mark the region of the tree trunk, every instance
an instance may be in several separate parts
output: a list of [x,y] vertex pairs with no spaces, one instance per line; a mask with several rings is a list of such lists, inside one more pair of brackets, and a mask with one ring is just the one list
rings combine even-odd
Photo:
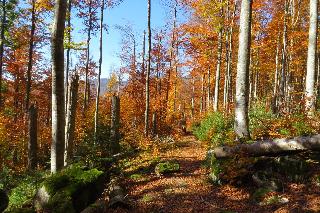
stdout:
[[35,24],[36,20],[35,13],[35,0],[32,0],[32,17],[31,22],[32,20],[31,27],[29,45],[29,56],[28,61],[27,76],[26,95],[25,110],[28,111],[29,109],[30,98],[31,88],[31,75],[33,64],[33,58],[34,40],[35,28],[36,28]]
[[148,136],[149,132],[149,123],[150,99],[150,90],[149,92],[150,87],[149,82],[151,67],[151,27],[151,0],[148,0],[148,64],[146,78],[146,82],[145,86],[146,94],[145,113],[145,125],[144,130],[145,136]]
[[316,99],[315,90],[315,83],[316,63],[317,41],[317,36],[318,14],[318,0],[310,0],[310,16],[309,37],[308,53],[307,64],[306,89],[305,90],[305,109],[307,113],[310,117],[314,115]]
[[233,100],[232,95],[233,91],[232,82],[232,66],[233,44],[233,33],[234,23],[236,8],[236,3],[234,3],[232,15],[231,20],[231,25],[227,41],[228,41],[227,47],[227,56],[226,78],[226,82],[225,80],[226,85],[225,87],[226,91],[224,92],[225,94],[225,110],[229,111],[230,100]]
[[211,102],[210,104],[211,94],[211,80],[210,82],[211,78],[210,80],[211,76],[211,70],[210,66],[206,69],[208,69],[207,74],[208,75],[207,78],[207,104],[206,108],[207,106],[207,111],[211,110],[210,109],[210,106]]
[[64,32],[65,28],[66,8],[66,0],[55,0],[55,13],[52,36],[52,102],[52,133],[51,156],[51,172],[55,173],[63,168],[64,164],[65,125],[65,117],[64,78]]
[[68,44],[66,56],[66,69],[65,84],[66,84],[65,88],[67,88],[65,92],[66,92],[65,98],[66,108],[67,108],[68,99],[69,75],[70,67],[70,63],[71,45],[71,20],[72,4],[72,0],[69,0],[68,3],[68,17],[67,28],[68,26],[67,32]]
[[214,155],[214,157],[219,159],[226,158],[231,158],[237,156],[253,157],[262,156],[275,156],[283,154],[287,154],[301,152],[310,150],[313,151],[320,151],[320,135],[313,136],[306,136],[298,137],[291,139],[278,139],[263,141],[255,142],[251,144],[242,144],[232,147],[224,146],[226,147],[218,147],[213,150],[210,150],[209,153]]
[[96,104],[95,117],[94,136],[95,140],[97,135],[97,130],[99,123],[99,107],[100,89],[101,79],[102,63],[103,45],[103,28],[104,4],[104,0],[102,0],[101,10],[100,25],[100,41],[99,54],[100,52],[99,65],[98,78],[97,85]]
[[278,79],[279,73],[279,58],[280,40],[280,32],[278,35],[277,44],[276,53],[275,62],[276,66],[274,78],[273,93],[272,110],[274,114],[278,113],[278,87],[279,77]]
[[6,13],[6,0],[2,0],[2,12],[1,25],[0,50],[0,109],[1,109],[4,103],[3,102],[3,96],[2,92],[3,86],[3,64],[4,46],[5,33]]
[[142,81],[145,85],[145,82],[144,82],[146,78],[145,67],[145,59],[146,43],[146,33],[144,30],[143,37],[143,44],[142,59],[142,66],[141,64],[142,68],[141,66],[142,73],[141,78],[142,76]]
[[281,72],[280,87],[279,96],[280,94],[279,101],[279,108],[281,108],[283,109],[285,105],[285,94],[286,80],[287,54],[287,23],[288,5],[287,0],[285,0],[285,9],[284,20],[283,35],[283,39],[282,58],[282,67]]
[[116,154],[120,152],[120,147],[119,142],[120,138],[120,134],[119,130],[120,126],[120,100],[118,96],[113,96],[112,98],[111,117],[111,131],[110,135],[111,139],[111,150],[112,154]]
[[157,132],[157,112],[153,112],[152,119],[152,135],[155,136],[156,136]]
[[200,113],[203,113],[205,110],[205,101],[204,97],[205,93],[204,95],[205,91],[204,84],[205,74],[202,74],[201,79],[201,98],[200,109]]
[[214,103],[214,107],[213,108],[215,112],[218,111],[219,98],[220,82],[221,63],[222,53],[222,27],[221,25],[219,30],[218,37],[218,48],[217,65],[215,83]]
[[191,104],[191,118],[194,119],[195,111],[195,79],[193,75],[192,77],[192,89]]
[[178,49],[178,45],[176,43],[176,50],[175,63],[174,61],[175,65],[175,73],[174,88],[174,93],[173,108],[174,112],[176,112],[176,108],[177,96],[177,91],[178,75],[178,57],[179,53]]
[[236,78],[236,93],[235,116],[235,122],[234,124],[235,132],[239,140],[245,140],[250,138],[248,123],[249,123],[248,111],[249,89],[249,69],[250,53],[251,31],[251,27],[252,5],[252,0],[242,0],[241,8],[240,21],[239,47],[238,54],[237,76]]
[[66,118],[65,139],[65,148],[64,165],[66,166],[71,162],[73,154],[73,146],[75,127],[76,116],[77,104],[78,94],[79,80],[79,76],[76,74],[72,79],[68,89],[68,100]]
[[37,126],[38,112],[37,108],[33,105],[32,104],[29,110],[29,130],[28,157],[28,169],[31,170],[35,170],[37,167]]
[[87,41],[87,48],[86,59],[85,76],[85,84],[84,99],[84,103],[83,114],[85,114],[87,110],[89,102],[89,97],[90,91],[89,84],[89,72],[90,54],[90,48],[92,24],[92,0],[90,0],[89,3],[89,18],[88,22],[89,24],[88,28]]
[[171,40],[170,57],[168,73],[167,85],[166,98],[166,102],[168,106],[169,99],[169,95],[171,84],[171,73],[173,69],[174,57],[174,51],[176,39],[175,34],[176,28],[177,10],[175,5],[174,10],[174,16],[173,23],[172,36]]

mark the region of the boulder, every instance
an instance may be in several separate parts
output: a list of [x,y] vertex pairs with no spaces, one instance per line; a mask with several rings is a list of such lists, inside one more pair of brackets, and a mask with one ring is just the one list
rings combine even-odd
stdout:
[[103,172],[96,169],[89,170],[80,166],[76,165],[68,168],[59,173],[54,174],[49,177],[42,183],[40,188],[37,192],[34,201],[34,205],[37,211],[43,212],[66,212],[71,213],[76,212],[80,212],[88,206],[96,201],[98,197],[102,194],[107,177]]

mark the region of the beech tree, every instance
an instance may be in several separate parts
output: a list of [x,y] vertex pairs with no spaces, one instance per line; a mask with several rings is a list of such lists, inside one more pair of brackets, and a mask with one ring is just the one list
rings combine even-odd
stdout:
[[31,24],[29,46],[29,55],[27,73],[27,82],[26,91],[25,110],[27,111],[29,108],[30,97],[31,89],[31,74],[33,66],[33,56],[34,42],[34,38],[36,27],[36,1],[34,0],[32,0],[31,5],[32,6],[31,13]]
[[101,4],[100,19],[100,32],[99,45],[100,43],[99,52],[99,66],[98,75],[97,88],[96,101],[95,120],[95,124],[94,129],[95,141],[97,136],[97,131],[99,119],[99,105],[100,91],[101,75],[102,67],[102,63],[103,57],[102,59],[103,47],[103,38],[104,22],[103,24],[104,18],[104,9],[105,5],[104,0],[102,0]]
[[309,116],[311,116],[314,114],[316,101],[315,88],[315,83],[316,65],[317,59],[316,55],[317,51],[317,37],[318,15],[318,0],[310,0],[310,14],[309,35],[308,53],[307,64],[307,74],[306,78],[305,99],[305,109]]
[[149,120],[150,102],[150,95],[149,86],[150,88],[149,82],[150,78],[151,62],[151,0],[148,0],[148,61],[146,77],[145,90],[146,97],[145,108],[145,124],[144,131],[146,136],[148,136],[149,132]]
[[249,97],[249,71],[251,32],[252,3],[252,0],[242,0],[241,6],[240,21],[239,47],[238,54],[237,74],[236,79],[236,89],[235,112],[235,119],[234,126],[235,132],[239,140],[245,140],[250,138],[249,129],[248,105]]
[[55,173],[63,168],[64,164],[65,125],[65,104],[64,81],[64,35],[66,14],[67,0],[55,0],[55,14],[53,26],[52,37],[52,48],[51,52],[52,58],[52,133],[51,156],[51,172]]

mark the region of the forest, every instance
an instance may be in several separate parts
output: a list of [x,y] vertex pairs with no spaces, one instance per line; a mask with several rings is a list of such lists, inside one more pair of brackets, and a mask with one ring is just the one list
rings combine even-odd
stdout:
[[[55,213],[152,212],[210,212],[225,213],[248,212],[320,212],[320,54],[318,47],[318,0],[134,0],[145,5],[140,10],[146,12],[146,25],[141,33],[133,24],[109,26],[105,15],[132,0],[0,0],[0,212],[24,213],[41,212]],[[108,80],[102,77],[106,67],[102,64],[110,59],[102,53],[110,44],[106,36],[112,27],[121,35],[117,56],[118,64],[110,70]],[[154,26],[155,1],[164,7],[168,16],[161,28]],[[79,41],[79,34],[86,39]]]

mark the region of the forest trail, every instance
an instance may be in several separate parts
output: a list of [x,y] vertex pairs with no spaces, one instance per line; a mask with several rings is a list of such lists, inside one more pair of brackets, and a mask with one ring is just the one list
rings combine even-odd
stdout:
[[[319,203],[320,201],[319,190],[310,190],[308,186],[301,184],[291,184],[286,191],[280,194],[289,199],[289,203],[280,205],[274,205],[262,206],[253,201],[250,197],[250,189],[245,187],[237,187],[230,185],[214,186],[208,180],[208,170],[204,167],[204,162],[208,146],[204,143],[196,140],[194,136],[184,136],[180,141],[176,142],[175,146],[168,149],[160,154],[161,160],[175,160],[180,164],[180,168],[179,172],[159,177],[152,171],[139,178],[125,178],[122,185],[126,187],[128,199],[133,209],[127,210],[119,208],[108,212],[149,212],[165,213],[172,212],[176,213],[183,212],[215,212],[219,213],[246,212],[275,212],[279,213],[284,212],[306,212],[304,211],[316,212],[320,211]],[[306,190],[310,193],[305,194]]]
[[[160,155],[161,160],[175,160],[180,164],[180,168],[179,172],[159,177],[153,172],[149,173],[147,177],[140,179],[133,179],[129,178],[125,179],[123,184],[126,188],[128,194],[128,198],[133,207],[131,210],[116,209],[112,212],[161,212],[165,213],[170,212],[223,212],[229,210],[237,210],[242,209],[243,204],[249,201],[249,194],[242,189],[238,189],[230,186],[216,187],[209,183],[208,178],[208,171],[203,164],[206,156],[207,148],[206,144],[196,140],[194,136],[185,136],[172,148],[167,150]],[[255,207],[251,209],[246,208],[247,211],[253,212]]]

